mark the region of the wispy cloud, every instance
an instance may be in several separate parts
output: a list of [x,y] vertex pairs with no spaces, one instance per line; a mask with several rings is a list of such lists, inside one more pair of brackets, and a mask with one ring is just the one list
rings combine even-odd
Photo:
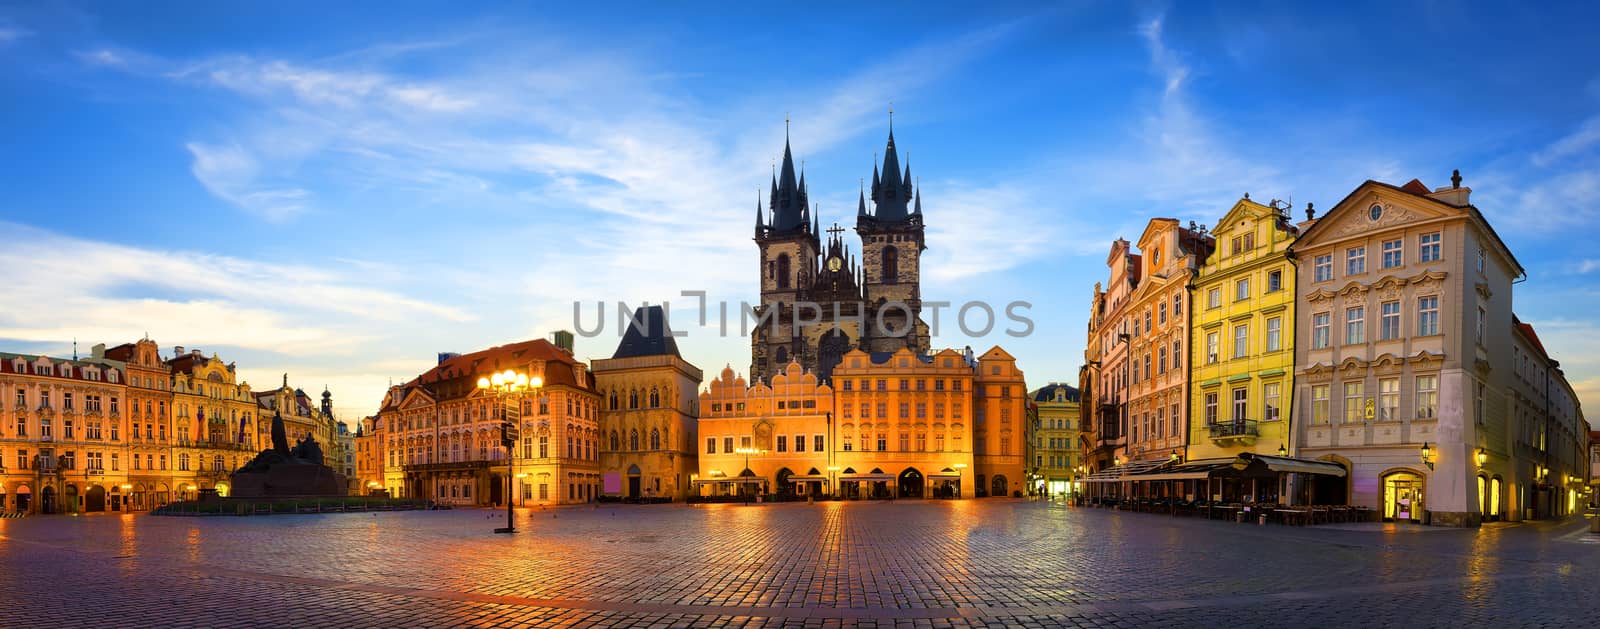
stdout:
[[195,178],[214,195],[239,207],[259,215],[270,222],[285,222],[303,213],[311,193],[305,189],[291,186],[274,187],[262,184],[259,164],[253,154],[236,146],[213,146],[191,141],[185,146],[193,156],[191,171]]
[[0,45],[4,45],[31,36],[31,32],[18,27],[0,24]]
[[1600,115],[1586,120],[1571,132],[1533,153],[1530,157],[1533,164],[1542,167],[1549,166],[1561,160],[1586,151],[1600,143]]

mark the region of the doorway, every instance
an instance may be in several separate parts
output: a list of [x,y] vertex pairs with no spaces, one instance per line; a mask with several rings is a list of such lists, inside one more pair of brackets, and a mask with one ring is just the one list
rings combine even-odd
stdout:
[[641,497],[641,469],[636,465],[630,465],[627,471],[628,477],[628,492],[627,497],[636,499]]
[[1007,478],[1003,475],[995,475],[992,479],[991,496],[996,497],[1004,497],[1008,495],[1008,491]]
[[106,490],[98,484],[89,488],[86,493],[85,507],[85,511],[92,512],[104,512],[106,509]]
[[924,486],[924,479],[920,472],[915,468],[908,468],[901,473],[898,478],[899,497],[910,497],[921,498],[925,497],[923,492]]
[[1425,509],[1424,499],[1425,491],[1425,481],[1421,476],[1410,472],[1396,472],[1384,477],[1385,520],[1400,521],[1421,522]]

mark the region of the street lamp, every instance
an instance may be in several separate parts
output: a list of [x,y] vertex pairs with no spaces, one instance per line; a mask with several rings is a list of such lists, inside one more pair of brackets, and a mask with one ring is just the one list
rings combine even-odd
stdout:
[[[744,454],[744,471],[749,471],[749,458],[751,454],[759,454],[761,451],[755,448],[736,448],[735,453]],[[738,482],[742,485],[747,484],[745,481],[746,478],[742,470]],[[750,494],[742,491],[740,492],[745,494],[747,505],[750,501]]]
[[502,412],[502,442],[507,450],[508,473],[506,483],[507,526],[500,528],[496,528],[493,532],[510,534],[515,532],[514,521],[515,474],[514,469],[515,445],[520,433],[520,427],[512,421],[506,402],[509,399],[515,401],[513,395],[532,390],[538,390],[542,385],[542,380],[537,376],[530,378],[527,374],[508,369],[502,372],[497,372],[488,377],[480,377],[477,382],[477,389],[493,392]]
[[1287,457],[1288,451],[1287,453],[1286,445],[1281,444],[1277,451],[1279,457]]
[[1422,462],[1428,467],[1429,471],[1434,469],[1434,455],[1432,450],[1427,442],[1425,442],[1421,447],[1421,456]]
[[[967,464],[958,462],[951,466],[958,472],[958,491],[960,492],[964,483],[964,469],[968,467]],[[961,498],[963,497],[959,492],[957,498]]]

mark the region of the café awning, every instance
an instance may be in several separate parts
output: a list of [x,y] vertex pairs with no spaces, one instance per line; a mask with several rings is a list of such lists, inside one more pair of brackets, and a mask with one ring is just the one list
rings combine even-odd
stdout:
[[1216,459],[1205,459],[1187,462],[1147,473],[1136,475],[1127,480],[1142,481],[1161,481],[1205,479],[1232,470],[1236,459],[1230,458],[1220,458]]
[[1331,462],[1265,455],[1245,452],[1239,455],[1239,460],[1245,466],[1235,466],[1241,468],[1257,463],[1274,472],[1285,473],[1303,473],[1343,477],[1348,474],[1343,466]]
[[885,473],[869,474],[859,474],[839,477],[839,481],[844,482],[891,482],[896,479],[893,475]]
[[1166,458],[1131,461],[1098,471],[1085,478],[1085,482],[1121,482],[1139,479],[1130,477],[1135,475],[1155,470],[1172,463],[1171,459]]

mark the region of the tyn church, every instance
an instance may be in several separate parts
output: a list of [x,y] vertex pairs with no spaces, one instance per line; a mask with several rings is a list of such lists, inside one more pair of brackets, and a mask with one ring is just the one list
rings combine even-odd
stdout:
[[[880,173],[875,163],[870,192],[870,212],[867,189],[859,193],[855,230],[861,239],[861,263],[839,235],[845,231],[836,225],[828,230],[825,248],[816,209],[809,201],[804,172],[797,177],[787,137],[781,167],[773,177],[766,210],[758,205],[754,239],[760,250],[761,303],[755,313],[769,322],[752,331],[752,379],[768,380],[792,360],[826,381],[845,353],[857,348],[870,353],[892,352],[905,347],[919,355],[929,352],[929,326],[921,319],[920,258],[926,247],[920,192],[914,185],[908,160],[902,171],[891,127]],[[795,317],[806,323],[796,330]]]

